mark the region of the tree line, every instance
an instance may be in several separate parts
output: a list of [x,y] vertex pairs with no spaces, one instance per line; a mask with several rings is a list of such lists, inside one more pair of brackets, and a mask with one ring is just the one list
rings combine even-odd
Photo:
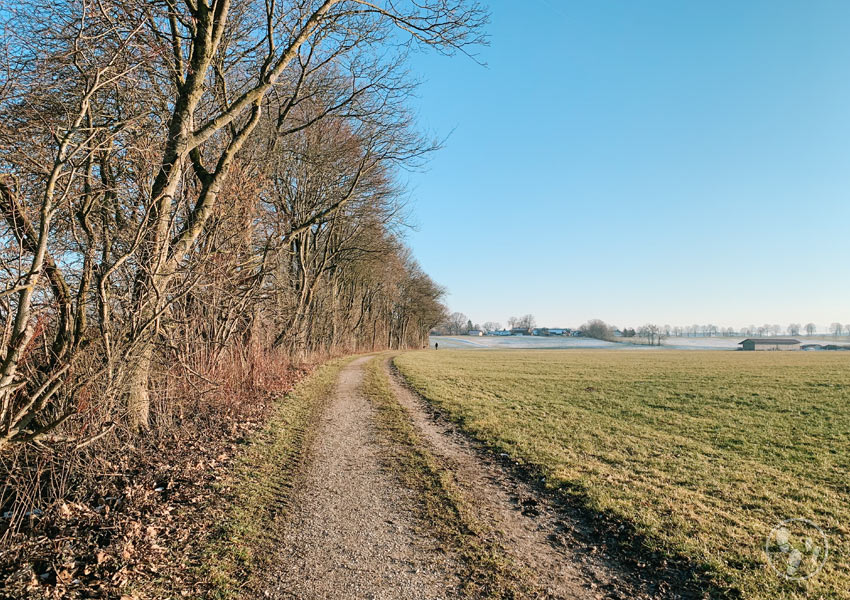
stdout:
[[252,352],[271,351],[294,357],[424,345],[430,328],[444,319],[443,290],[424,273],[400,238],[405,211],[398,169],[416,167],[438,144],[417,132],[407,103],[414,88],[407,74],[408,54],[426,45],[448,55],[480,41],[486,14],[476,3],[460,0],[373,3],[362,0],[63,0],[46,4],[24,0],[0,6],[4,41],[0,54],[0,180],[0,451],[21,442],[87,445],[115,428],[142,432],[156,423],[156,409],[170,402],[158,396],[176,373],[202,386],[210,369],[226,357],[248,360]]
[[[786,326],[775,324],[751,325],[738,328],[728,327],[719,327],[713,324],[681,326],[674,326],[666,325],[660,326],[666,336],[688,337],[741,336],[777,336],[785,334],[793,336],[804,335],[812,336],[818,333],[818,328],[814,323],[810,322],[804,325],[797,323],[791,323]],[[846,332],[850,333],[850,326],[835,322],[829,325],[827,332],[835,336],[839,336]]]
[[[713,324],[680,326],[662,325],[648,323],[636,328],[625,327],[622,330],[599,319],[592,319],[582,325],[579,329],[584,336],[605,340],[610,340],[619,337],[644,339],[649,345],[660,345],[666,337],[725,337],[778,336],[786,333],[792,336],[805,335],[812,336],[817,333],[817,326],[811,321],[804,326],[798,323],[791,323],[786,327],[776,324],[752,325],[738,329],[731,327],[720,327]],[[455,312],[448,315],[435,327],[434,332],[439,334],[458,335],[473,330],[489,332],[502,330],[502,323],[489,321],[480,325],[471,321],[464,313]],[[536,327],[536,321],[533,315],[528,314],[521,318],[513,317],[508,318],[508,329],[532,329]],[[850,324],[844,325],[838,322],[832,322],[828,328],[828,332],[835,337],[850,333]]]
[[[500,322],[488,321],[481,324],[472,321],[467,315],[461,312],[454,312],[446,315],[440,322],[436,324],[433,330],[435,333],[443,335],[460,335],[472,330],[477,331],[490,332],[503,330],[503,326]],[[527,314],[522,317],[510,317],[507,321],[507,328],[512,329],[516,328],[523,329],[532,329],[536,327],[536,318],[531,314]]]

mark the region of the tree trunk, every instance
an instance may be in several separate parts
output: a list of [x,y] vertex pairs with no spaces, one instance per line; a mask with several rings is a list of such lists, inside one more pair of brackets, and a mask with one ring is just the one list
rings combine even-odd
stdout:
[[127,387],[127,404],[128,422],[131,428],[138,430],[147,430],[150,425],[150,407],[149,376],[152,364],[154,344],[152,339],[145,339],[140,345],[139,349],[130,360]]

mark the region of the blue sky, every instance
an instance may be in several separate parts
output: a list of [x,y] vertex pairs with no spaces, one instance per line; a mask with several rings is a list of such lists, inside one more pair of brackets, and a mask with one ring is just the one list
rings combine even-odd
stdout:
[[416,230],[407,239],[426,271],[449,290],[448,305],[480,323],[532,312],[540,324],[570,326],[598,317],[618,325],[711,323],[734,326],[813,321],[822,327],[833,321],[850,323],[850,37],[850,2],[844,0],[811,2],[771,0],[723,1],[503,0],[491,2],[490,46],[479,51],[486,68],[466,58],[416,54],[412,72],[424,80],[415,103],[423,129],[450,138],[425,171],[408,175]]

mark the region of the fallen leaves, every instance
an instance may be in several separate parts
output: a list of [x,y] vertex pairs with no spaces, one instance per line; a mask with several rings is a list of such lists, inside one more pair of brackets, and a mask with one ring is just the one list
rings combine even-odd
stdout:
[[313,369],[290,366],[286,376],[280,378],[280,387],[240,400],[250,409],[239,413],[217,414],[200,425],[176,428],[160,438],[132,438],[98,458],[96,468],[67,474],[69,491],[50,506],[30,510],[25,527],[6,531],[11,519],[0,519],[0,600],[24,598],[39,600],[90,598],[119,598],[130,600],[165,597],[202,597],[209,584],[199,566],[203,561],[203,553],[234,493],[225,482],[236,457],[245,450],[245,442],[267,422],[275,400]]
[[[185,565],[197,565],[204,540],[215,531],[217,517],[229,499],[216,489],[216,481],[224,478],[235,457],[243,447],[242,440],[264,424],[265,412],[250,421],[221,427],[217,432],[165,445],[161,444],[139,449],[113,465],[115,472],[86,496],[59,501],[32,520],[32,526],[24,531],[6,532],[0,543],[0,599],[23,598],[38,600],[89,598],[132,598],[136,600],[166,596],[199,597],[205,587],[202,571]],[[121,592],[137,585],[146,592],[129,594]],[[162,582],[158,591],[148,583],[154,580]]]

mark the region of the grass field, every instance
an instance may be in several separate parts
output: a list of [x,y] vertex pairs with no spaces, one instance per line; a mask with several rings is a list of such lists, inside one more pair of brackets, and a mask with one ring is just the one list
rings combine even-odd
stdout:
[[[685,558],[705,569],[720,588],[747,598],[850,598],[850,354],[705,352],[698,351],[622,352],[604,350],[532,351],[439,351],[413,352],[396,357],[395,363],[415,388],[478,439],[539,471],[549,483],[591,509],[625,522],[645,536],[653,550]],[[813,550],[800,547],[804,559],[794,576],[815,573],[805,581],[784,578],[771,568],[764,546],[777,523],[790,518],[808,518],[822,529],[829,545],[828,557],[819,572]],[[770,537],[774,565],[786,570],[794,546],[780,546]],[[791,537],[790,544],[802,544],[803,538]]]

